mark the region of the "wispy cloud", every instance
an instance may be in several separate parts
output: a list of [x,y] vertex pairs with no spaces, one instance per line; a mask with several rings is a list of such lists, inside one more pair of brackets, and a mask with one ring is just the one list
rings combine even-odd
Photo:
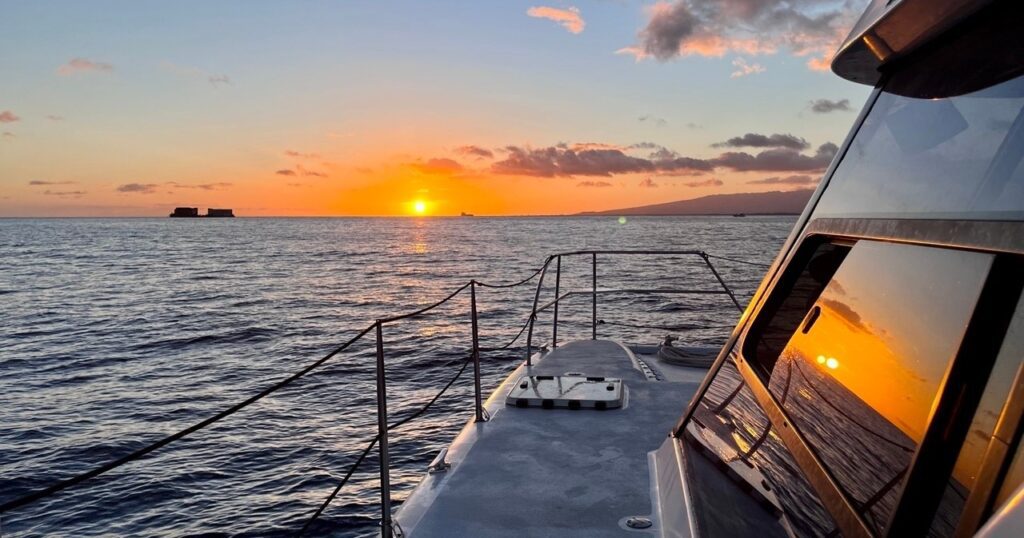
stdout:
[[127,183],[129,184],[123,184],[117,187],[116,190],[123,193],[153,194],[160,185],[155,184]]
[[807,66],[813,70],[827,69],[828,59],[863,8],[866,0],[717,0],[676,0],[658,2],[650,8],[648,23],[638,34],[637,44],[619,49],[619,53],[634,55],[638,60],[649,58],[665,61],[688,55],[720,57],[730,53],[750,56],[776,53],[783,48],[795,56],[808,58]]
[[294,169],[280,169],[274,172],[275,174],[285,176],[308,176],[325,178],[330,176],[326,173],[308,169],[300,165],[296,165]]
[[174,182],[167,183],[174,188],[189,189],[197,189],[211,191],[232,187],[234,183],[226,182],[221,182],[197,184],[185,184]]
[[709,179],[693,181],[683,183],[684,186],[692,188],[705,187],[718,187],[724,184],[720,179],[714,178],[707,178]]
[[47,115],[46,118],[47,119],[51,121],[63,121],[65,118],[63,116],[55,115]]
[[648,114],[638,117],[638,121],[642,123],[648,123],[654,125],[658,127],[664,127],[668,125],[667,120],[659,117]]
[[91,72],[106,73],[113,71],[113,66],[108,63],[95,61],[83,58],[74,58],[68,62],[58,67],[56,72],[60,75],[65,76],[69,76],[80,73],[87,73]]
[[819,178],[807,175],[791,175],[789,176],[776,176],[753,180],[746,182],[749,184],[774,185],[785,185],[802,186],[817,185]]
[[306,159],[316,159],[320,158],[320,155],[316,153],[306,153],[298,151],[292,150],[287,150],[283,153],[287,156],[295,158]]
[[77,184],[73,181],[54,181],[36,180],[28,181],[28,185],[33,186],[45,186],[66,185]]
[[645,178],[639,182],[638,186],[644,188],[656,188],[660,186],[650,178]]
[[463,171],[464,167],[455,160],[447,158],[432,158],[424,162],[407,163],[408,166],[424,174],[437,175],[452,175]]
[[57,191],[45,190],[42,194],[50,196],[67,197],[78,198],[88,193],[86,191]]
[[737,57],[732,62],[734,70],[730,75],[731,78],[738,78],[753,74],[761,73],[767,70],[761,64],[755,63],[748,64],[748,63],[743,57]]
[[604,188],[611,187],[614,185],[612,183],[605,181],[598,181],[586,180],[577,183],[576,186],[586,188]]
[[754,133],[747,133],[741,136],[731,138],[723,142],[712,144],[712,147],[718,148],[727,147],[779,147],[800,150],[808,149],[811,145],[804,139],[791,134],[776,134],[766,135]]
[[281,169],[274,172],[274,173],[278,175],[289,176],[296,176],[297,174],[294,170],[288,169]]
[[231,80],[227,75],[221,74],[215,74],[207,77],[208,82],[215,87],[222,85],[231,85]]
[[0,123],[11,123],[19,121],[21,118],[19,117],[9,110],[0,111]]
[[812,112],[822,114],[838,111],[851,111],[852,109],[848,99],[835,100],[835,101],[827,99],[817,99],[809,102],[809,106]]
[[493,158],[494,154],[491,150],[475,145],[463,145],[465,146],[460,146],[454,149],[454,153],[465,156],[470,156],[482,159],[488,159]]
[[530,7],[527,11],[527,15],[531,17],[540,18],[551,20],[557,23],[573,34],[579,34],[585,29],[585,21],[583,20],[579,9],[575,7],[571,7],[565,9],[543,6]]

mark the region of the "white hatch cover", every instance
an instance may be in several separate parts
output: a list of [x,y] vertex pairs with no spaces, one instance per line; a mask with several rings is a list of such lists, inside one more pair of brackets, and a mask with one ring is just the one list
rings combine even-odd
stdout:
[[578,375],[548,376],[538,375],[521,377],[510,391],[506,399],[506,405],[521,407],[529,407],[579,409],[596,409],[601,410],[621,407],[623,402],[623,387],[621,379]]

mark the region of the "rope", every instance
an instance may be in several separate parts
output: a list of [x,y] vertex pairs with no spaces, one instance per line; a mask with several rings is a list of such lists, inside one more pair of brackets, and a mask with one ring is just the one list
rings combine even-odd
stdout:
[[489,348],[480,348],[480,352],[489,351],[500,351],[505,350],[512,346],[522,335],[530,324],[530,319],[528,318],[521,329],[513,339],[504,345],[499,347]]
[[270,394],[294,382],[350,346],[374,329],[375,325],[371,325],[354,337],[329,353],[325,356],[285,379],[211,417],[120,458],[81,474],[58,482],[36,491],[0,505],[0,513],[13,510],[81,483],[142,457],[168,444],[231,415]]
[[717,256],[714,254],[706,254],[710,258],[723,259],[729,261],[737,263],[744,263],[750,265],[755,265],[766,268],[771,266],[771,263],[764,263],[760,261],[747,261],[743,259],[730,258],[725,256]]
[[598,324],[643,329],[651,329],[671,331],[682,331],[703,329],[726,328],[732,328],[732,325],[650,325],[631,324],[618,322],[611,322],[603,320],[598,320]]
[[475,283],[479,286],[487,288],[497,288],[495,289],[517,287],[530,281],[542,272],[546,264],[544,264],[529,276],[522,280],[508,284],[490,284],[478,281]]
[[[361,464],[380,438],[379,434],[373,438],[354,463],[350,467],[343,478],[299,532],[297,536],[302,537],[310,527],[330,504]],[[397,429],[425,413],[462,375],[470,362],[472,354],[464,360],[462,366],[456,374],[433,398],[417,411],[397,422],[388,426],[388,431]]]

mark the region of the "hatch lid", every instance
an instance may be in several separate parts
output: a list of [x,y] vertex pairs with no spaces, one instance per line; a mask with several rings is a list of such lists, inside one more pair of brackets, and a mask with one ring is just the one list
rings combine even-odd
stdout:
[[595,376],[575,375],[552,376],[548,375],[522,376],[510,391],[506,399],[506,405],[518,407],[538,407],[548,409],[594,409],[599,410],[619,408],[623,405],[624,390],[621,379]]

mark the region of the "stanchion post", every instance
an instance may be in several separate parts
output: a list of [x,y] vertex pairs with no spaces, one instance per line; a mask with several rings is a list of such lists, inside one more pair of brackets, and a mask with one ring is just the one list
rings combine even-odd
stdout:
[[389,471],[389,452],[387,403],[382,324],[379,319],[376,324],[376,387],[378,430],[379,439],[378,443],[380,464],[381,514],[381,538],[392,538],[392,522]]

